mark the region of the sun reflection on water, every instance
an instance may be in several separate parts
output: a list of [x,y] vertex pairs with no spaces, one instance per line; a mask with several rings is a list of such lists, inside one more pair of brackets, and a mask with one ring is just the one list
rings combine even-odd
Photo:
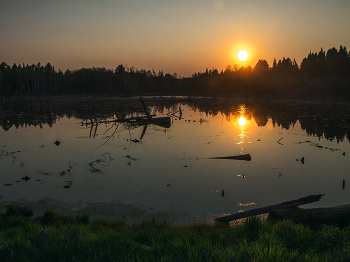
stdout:
[[[246,108],[245,105],[240,105],[238,111],[238,115],[236,119],[236,124],[240,131],[241,132],[237,135],[239,139],[237,143],[235,143],[239,145],[245,143],[246,133],[246,128],[247,120],[245,116],[246,112]],[[244,148],[240,149],[243,150],[243,149]]]
[[241,126],[244,126],[245,125],[247,121],[244,117],[245,116],[241,116],[238,120],[238,124]]

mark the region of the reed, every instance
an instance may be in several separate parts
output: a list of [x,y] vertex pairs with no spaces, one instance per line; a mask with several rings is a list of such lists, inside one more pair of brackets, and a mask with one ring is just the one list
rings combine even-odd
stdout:
[[146,222],[138,224],[128,224],[122,221],[115,221],[99,220],[89,221],[89,215],[83,214],[75,217],[58,215],[54,210],[47,210],[42,217],[31,219],[23,217],[9,208],[7,213],[0,214],[0,255],[1,261],[348,261],[350,257],[350,227],[341,228],[332,226],[325,226],[317,230],[294,224],[290,221],[283,221],[273,224],[255,217],[250,218],[240,225],[233,227],[217,224],[213,226],[206,224],[194,224],[177,227],[161,223]]

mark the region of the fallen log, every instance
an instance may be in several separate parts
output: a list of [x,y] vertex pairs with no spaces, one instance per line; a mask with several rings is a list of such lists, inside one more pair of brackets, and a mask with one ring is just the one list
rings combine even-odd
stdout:
[[166,128],[170,128],[171,124],[171,120],[170,117],[155,117],[153,118],[145,118],[147,119],[141,118],[136,120],[137,123],[142,124],[152,124]]
[[210,159],[228,159],[241,160],[250,161],[251,159],[251,158],[250,154],[245,154],[245,155],[229,156],[221,157],[217,157],[207,158]]
[[318,226],[325,224],[331,224],[340,226],[344,226],[349,225],[350,219],[350,204],[331,207],[319,208],[305,209],[297,207],[293,208],[275,210],[271,211],[268,216],[268,220],[275,222],[282,219],[291,220],[295,223],[299,223],[304,225],[313,227]]
[[216,218],[216,221],[221,222],[225,222],[227,223],[234,220],[248,217],[271,212],[271,211],[276,210],[290,208],[296,207],[302,205],[311,203],[319,201],[324,194],[319,194],[321,195],[312,195],[293,200],[277,204],[264,207],[258,208],[243,212],[236,213],[231,215],[222,217]]
[[169,124],[171,120],[170,117],[153,117],[157,115],[154,114],[153,115],[145,116],[130,117],[130,118],[121,119],[105,120],[88,123],[83,123],[81,124],[89,125],[102,124],[115,123],[119,123],[138,122],[147,122],[147,121],[151,123],[158,122],[169,122]]
[[154,114],[153,115],[146,116],[140,116],[127,118],[123,120],[120,121],[127,122],[135,120],[136,121],[149,118],[149,116],[152,118],[152,117],[157,115]]

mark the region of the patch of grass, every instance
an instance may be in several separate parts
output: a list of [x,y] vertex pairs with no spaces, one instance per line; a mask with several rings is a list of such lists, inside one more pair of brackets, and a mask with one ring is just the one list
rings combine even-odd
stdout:
[[20,212],[16,206],[12,205],[7,205],[6,208],[6,213],[4,213],[8,216],[20,216]]
[[234,227],[223,226],[219,224],[212,226],[205,224],[198,224],[176,227],[160,223],[153,223],[127,224],[122,221],[113,221],[97,220],[90,222],[87,214],[79,215],[74,218],[60,215],[49,209],[40,219],[32,220],[19,216],[9,216],[5,214],[0,214],[0,255],[1,261],[199,261],[315,261],[350,261],[350,227],[341,228],[332,226],[325,226],[318,230],[294,224],[290,221],[281,221],[274,224],[263,222],[258,218],[253,217],[248,219],[241,225]]
[[77,215],[75,219],[78,223],[87,224],[89,223],[90,215],[88,214],[80,214],[82,215]]

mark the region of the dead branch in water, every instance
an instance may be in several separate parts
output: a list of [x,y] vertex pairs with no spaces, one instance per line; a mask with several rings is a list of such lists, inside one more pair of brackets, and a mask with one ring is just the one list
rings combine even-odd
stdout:
[[[116,126],[115,130],[113,132],[104,143],[99,146],[94,149],[96,149],[103,146],[104,145],[116,134],[119,127],[119,122]],[[110,128],[103,134],[107,134],[105,133],[111,129],[112,128]],[[112,126],[112,127],[115,126],[115,122]],[[118,131],[118,132],[122,132],[120,131],[122,130]]]
[[283,139],[283,137],[281,138],[277,141],[278,144],[283,145],[283,144],[279,142]]
[[102,167],[105,167],[110,165],[110,163],[113,159],[108,152],[107,153],[103,153],[100,158],[90,162],[88,165],[90,166],[90,172],[93,173],[102,173],[101,168],[98,168],[94,166],[100,164],[101,164]]
[[78,164],[73,163],[75,164],[71,164],[71,163],[73,160],[74,159],[70,160],[68,164],[69,166],[67,170],[68,171],[62,171],[58,174],[61,176],[65,176],[67,174],[71,177],[72,177],[71,174],[72,169],[74,172],[73,167]]
[[9,156],[13,158],[12,165],[13,165],[16,159],[16,156],[12,155],[20,152],[22,151],[20,150],[12,152],[8,152],[3,150],[0,150],[1,152],[0,156]]

